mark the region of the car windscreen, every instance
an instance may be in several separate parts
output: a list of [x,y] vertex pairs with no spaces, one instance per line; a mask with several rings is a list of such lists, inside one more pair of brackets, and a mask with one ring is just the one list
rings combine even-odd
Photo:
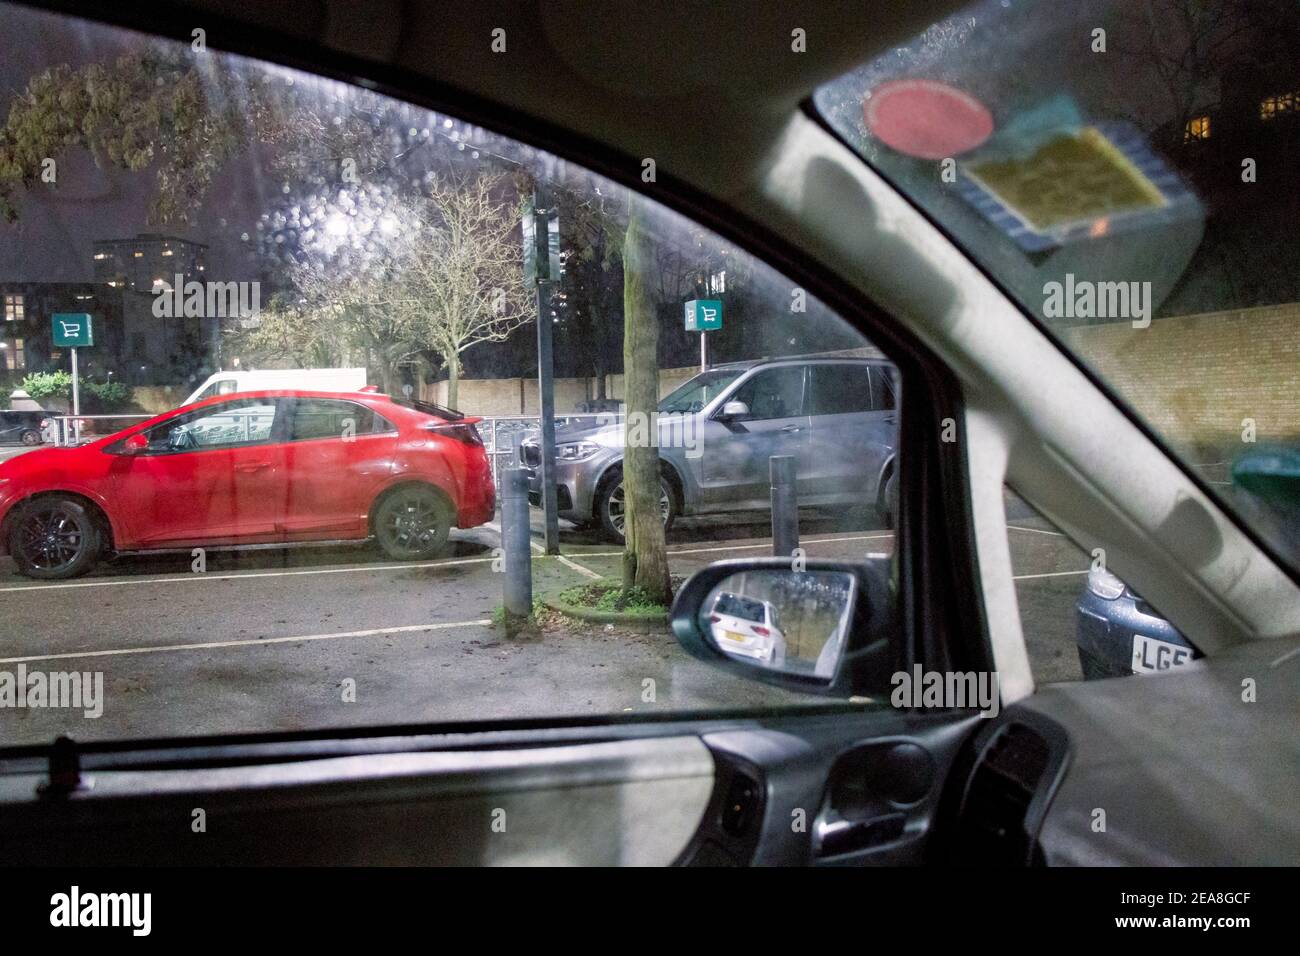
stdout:
[[1300,6],[1289,0],[1152,0],[1138,4],[1127,0],[980,0],[815,92],[814,106],[843,139],[946,232],[1067,350],[1084,362],[1224,504],[1297,569],[1300,563],[1300,244],[1294,236],[1300,198],[1290,171],[1300,145],[1300,64],[1295,55]]

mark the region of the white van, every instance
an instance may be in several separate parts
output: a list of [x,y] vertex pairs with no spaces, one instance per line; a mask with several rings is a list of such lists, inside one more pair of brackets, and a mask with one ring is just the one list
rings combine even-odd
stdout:
[[348,392],[361,390],[367,383],[366,368],[323,368],[319,369],[298,369],[232,370],[217,372],[210,376],[181,404],[187,405],[212,397],[238,392],[272,389],[295,389]]

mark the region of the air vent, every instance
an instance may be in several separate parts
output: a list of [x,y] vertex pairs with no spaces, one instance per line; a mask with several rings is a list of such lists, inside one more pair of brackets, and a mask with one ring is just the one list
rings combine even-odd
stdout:
[[1047,741],[1031,728],[1019,723],[1011,723],[1000,729],[984,750],[971,776],[960,815],[959,860],[964,863],[985,866],[1024,866],[1032,860],[1033,839],[1026,829],[1026,817],[1031,802],[1038,789],[1051,758],[1051,750]]

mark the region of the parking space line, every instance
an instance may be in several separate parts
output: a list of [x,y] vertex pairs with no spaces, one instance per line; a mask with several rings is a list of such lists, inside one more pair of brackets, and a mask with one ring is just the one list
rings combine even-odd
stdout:
[[568,567],[592,579],[599,579],[603,576],[589,569],[562,555],[557,555],[559,562]]
[[[743,550],[771,549],[770,540],[758,543],[743,545],[719,546],[700,548],[681,548],[668,550],[668,555],[721,552]],[[850,541],[891,539],[895,535],[891,532],[871,535],[853,535],[830,538],[801,540],[801,545],[808,544],[836,543]],[[583,558],[622,556],[623,551],[605,551],[603,552],[584,552],[576,555]]]
[[[17,585],[0,587],[0,593],[138,585],[205,582],[329,574],[367,573],[424,568],[449,567],[488,563],[497,559],[492,556],[474,558],[439,559],[435,561],[270,571],[247,571],[222,574],[198,573],[160,577],[116,578],[46,584]],[[680,555],[766,549],[771,548],[770,541],[751,544],[668,550],[670,555]],[[893,538],[893,532],[875,534],[809,539],[802,544],[816,544]],[[622,556],[622,551],[576,553],[575,557],[582,558]],[[569,564],[574,570],[597,577],[601,576],[581,566]],[[535,551],[544,556],[544,549],[535,542],[530,542]],[[560,561],[568,564],[568,559],[560,555]],[[489,525],[484,525],[491,530],[499,530]]]
[[1009,530],[1013,530],[1036,533],[1055,536],[1066,537],[1062,532],[1020,526],[1007,525]]
[[490,619],[453,622],[439,622],[415,625],[310,635],[208,642],[192,644],[180,644],[73,652],[4,658],[0,658],[0,664],[12,664],[89,657],[117,656],[175,651],[186,651],[340,639],[365,637],[491,625]]
[[490,556],[479,558],[445,559],[436,561],[381,565],[351,566],[336,568],[318,568],[283,571],[253,571],[224,574],[194,573],[188,575],[157,578],[124,578],[48,584],[0,587],[0,593],[129,585],[179,583],[324,574],[356,573],[488,563],[496,559]]
[[1068,576],[1085,575],[1090,572],[1086,569],[1074,571],[1065,571],[1041,573],[1018,575],[1013,575],[1013,580],[1022,580]]

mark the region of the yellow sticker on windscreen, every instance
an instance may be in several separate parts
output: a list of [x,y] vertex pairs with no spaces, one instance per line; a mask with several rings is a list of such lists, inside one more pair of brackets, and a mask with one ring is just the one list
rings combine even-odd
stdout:
[[1135,227],[1161,219],[1195,200],[1180,180],[1128,124],[1100,123],[1055,132],[1038,140],[1031,149],[1018,152],[983,152],[962,163],[963,193],[971,203],[1027,250],[1036,251],[1076,240],[1105,235],[1120,227]]

